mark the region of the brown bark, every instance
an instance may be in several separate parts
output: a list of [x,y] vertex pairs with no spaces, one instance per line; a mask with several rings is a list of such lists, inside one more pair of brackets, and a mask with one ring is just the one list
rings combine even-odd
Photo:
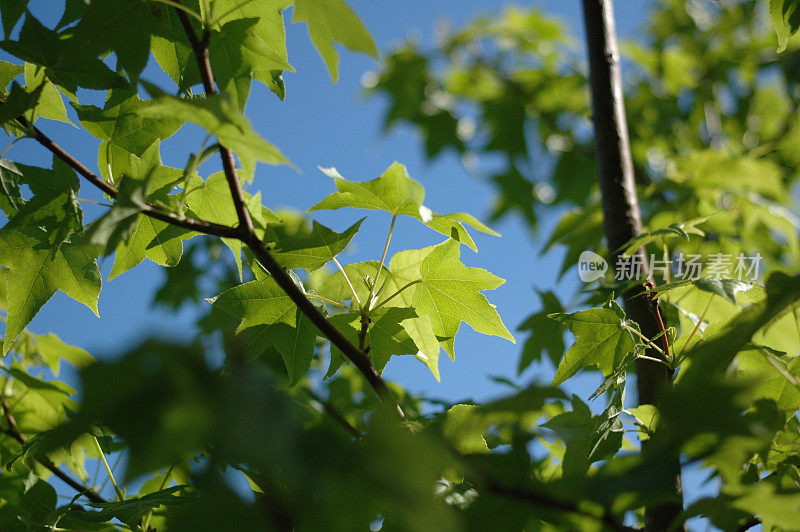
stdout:
[[[612,0],[582,0],[587,42],[597,163],[604,216],[604,229],[610,252],[610,259],[616,271],[618,265],[619,249],[631,239],[641,234],[642,226],[635,185],[635,178],[625,113],[621,71],[614,18]],[[666,364],[640,358],[636,364],[639,404],[657,404],[660,391],[671,385],[672,373]],[[670,459],[670,466],[675,469],[674,484],[668,488],[675,494],[674,501],[647,507],[645,513],[645,530],[669,530],[672,522],[682,512],[682,491],[678,451]],[[643,285],[630,289],[623,294],[625,309],[629,318],[637,322],[643,334],[649,338],[655,337],[662,328],[649,299],[641,295],[644,290]],[[646,354],[652,358],[664,358],[655,349],[649,349]],[[644,265],[642,276],[648,276],[646,261],[640,260]],[[636,253],[642,259],[644,251],[640,249]],[[643,454],[648,451],[643,444]]]

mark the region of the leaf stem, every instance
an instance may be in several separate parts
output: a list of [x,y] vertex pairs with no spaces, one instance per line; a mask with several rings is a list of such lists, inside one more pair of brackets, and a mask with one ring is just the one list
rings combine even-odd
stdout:
[[[142,524],[141,528],[143,532],[148,532],[149,528],[150,521],[151,521],[154,509],[151,508]],[[169,468],[165,474],[164,478],[159,487],[158,491],[163,490],[166,486],[166,485],[175,466],[173,463]]]
[[384,300],[376,305],[372,310],[376,310],[387,303],[408,288],[421,282],[422,282],[419,278],[406,284]]
[[96,436],[92,435],[92,439],[95,445],[99,455],[99,457],[102,461],[114,489],[120,502],[124,502],[125,498],[123,493],[119,487],[115,479],[113,472],[106,459],[104,453]]
[[113,208],[113,205],[88,199],[82,198],[75,198],[76,201],[97,205],[110,208]]
[[25,136],[20,136],[11,141],[7,147],[0,154],[0,159],[4,157],[11,148],[20,140],[24,138],[28,138]]
[[776,361],[774,356],[770,353],[763,349],[759,349],[759,350],[769,363],[791,384],[800,391],[800,380],[794,375],[785,367],[783,365]]
[[203,24],[203,20],[199,14],[187,7],[183,5],[179,2],[172,0],[149,0],[149,1],[166,5],[182,11],[186,13],[196,19]]
[[306,293],[307,296],[313,298],[323,301],[343,309],[349,310],[350,308],[340,303],[325,297],[315,294],[310,293]]
[[111,158],[112,160],[111,153],[111,144],[107,142],[106,147],[106,162],[108,174],[108,181],[113,184],[115,182],[112,169]]
[[335,256],[332,259],[335,264],[342,274],[347,284],[350,289],[356,303],[360,308],[362,305],[360,299],[357,294],[356,289],[355,291],[354,286],[348,276],[343,267]]
[[715,295],[712,293],[704,310],[698,320],[689,336],[678,354],[677,360],[681,361],[681,356],[683,352],[687,346],[699,329],[700,326],[703,322],[710,308],[711,303]]
[[378,268],[368,299],[366,303],[371,309],[374,302],[373,298],[375,294],[375,289],[378,283],[384,265],[390,242],[392,237],[395,224],[397,218],[397,214],[393,214],[387,237]]
[[[621,326],[624,329],[635,334],[645,342],[649,347],[654,349],[666,358],[666,355],[663,350],[640,332],[634,328],[627,325],[623,323]],[[666,361],[640,355],[639,356],[640,358],[644,358],[658,361],[659,362],[663,363]]]
[[[655,362],[657,362],[663,364],[668,365],[666,361],[662,359],[647,356],[642,354],[643,355],[638,355],[637,358],[648,360]],[[651,343],[651,347],[655,346]]]

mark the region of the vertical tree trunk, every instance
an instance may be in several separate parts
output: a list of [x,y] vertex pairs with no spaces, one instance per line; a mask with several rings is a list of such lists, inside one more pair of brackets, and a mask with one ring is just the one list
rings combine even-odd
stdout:
[[[604,217],[604,229],[610,252],[610,259],[614,268],[618,268],[618,255],[616,251],[628,241],[641,233],[642,226],[635,186],[633,166],[624,106],[621,75],[612,0],[583,0],[583,10],[586,30],[595,135],[597,164]],[[639,358],[636,365],[639,404],[656,404],[660,390],[671,385],[672,373],[665,364]],[[670,465],[674,470],[674,484],[668,488],[675,494],[675,501],[645,508],[645,529],[655,531],[669,530],[671,522],[682,512],[682,492],[679,459],[677,451]],[[643,333],[651,339],[659,333],[659,324],[647,298],[641,296],[642,286],[628,291],[623,295],[626,311],[629,317],[638,323]],[[657,351],[649,349],[647,355],[654,358],[662,358]],[[648,275],[646,261],[640,261],[645,264],[642,275]],[[641,256],[645,253],[641,249],[636,252]]]

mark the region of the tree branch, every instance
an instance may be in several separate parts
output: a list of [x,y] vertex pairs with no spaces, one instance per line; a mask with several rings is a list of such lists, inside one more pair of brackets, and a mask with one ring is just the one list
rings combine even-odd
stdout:
[[[29,131],[34,139],[83,177],[110,197],[115,199],[118,195],[118,190],[113,186],[92,172],[68,153],[40,130],[21,115],[15,119],[21,126]],[[181,227],[185,229],[205,234],[226,238],[238,238],[240,232],[235,228],[203,220],[188,218],[180,218],[173,213],[164,212],[154,205],[147,203],[148,207],[141,212],[146,215],[164,222]],[[6,103],[0,99],[0,104]]]
[[[387,386],[362,348],[356,347],[319,311],[278,262],[273,258],[264,244],[255,233],[251,218],[244,202],[243,192],[238,177],[232,152],[220,144],[220,151],[223,167],[239,222],[240,240],[248,246],[261,264],[298,307],[327,338],[347,356],[364,376],[381,399],[395,402]],[[198,37],[187,14],[182,10],[176,8],[176,13],[180,20],[194,53],[202,78],[204,88],[207,94],[217,94],[213,72],[210,62],[209,48],[210,32],[205,29],[202,40]],[[402,409],[397,405],[398,412],[403,416]]]
[[395,402],[387,385],[372,364],[368,356],[347,338],[323,315],[295,283],[291,277],[268,251],[264,245],[254,233],[247,238],[242,240],[251,250],[261,264],[290,298],[329,341],[343,352],[362,374],[381,399],[388,401]]
[[610,529],[621,532],[635,532],[637,529],[623,525],[616,521],[611,514],[605,513],[601,516],[590,513],[573,504],[549,495],[529,488],[513,486],[506,486],[491,480],[486,480],[486,488],[493,494],[507,498],[512,499],[537,507],[557,510],[568,513],[571,513],[595,519]]
[[[218,94],[210,61],[209,45],[210,39],[210,31],[205,29],[202,40],[198,39],[197,35],[186,12],[176,7],[175,10],[179,18],[192,47],[200,72],[206,94],[211,95]],[[239,223],[239,228],[242,234],[253,233],[254,229],[251,218],[245,204],[243,192],[238,177],[233,154],[228,148],[220,145],[219,150],[222,161],[223,168],[229,187]]]
[[[604,218],[604,228],[614,269],[619,268],[620,248],[633,238],[641,234],[642,225],[635,185],[635,179],[623,99],[622,78],[613,12],[612,0],[582,0],[587,41],[597,162]],[[668,488],[674,495],[673,501],[645,508],[645,530],[667,530],[682,510],[682,490],[678,449],[670,460],[670,466],[674,471],[674,484]],[[671,386],[672,372],[666,365],[639,357],[636,362],[639,404],[655,404],[661,390]],[[641,284],[626,291],[623,295],[627,314],[638,323],[645,337],[654,338],[661,330],[649,298],[637,297],[642,290]],[[648,276],[643,249],[638,249],[634,257],[627,258],[645,266],[642,276]],[[648,357],[655,359],[664,358],[655,349],[649,349]],[[643,453],[648,450],[643,441]]]
[[[39,463],[72,488],[81,494],[85,496],[91,501],[97,503],[104,503],[109,502],[90,488],[88,488],[72,478],[58,467],[47,456],[36,458]],[[0,398],[0,405],[2,407],[9,426],[3,431],[21,444],[24,444],[28,439],[21,431],[12,412],[10,405],[4,396]]]
[[359,439],[364,435],[350,423],[329,401],[324,400],[320,397],[311,389],[307,389],[306,392],[312,400],[320,404],[328,415],[351,435],[356,439]]
[[[182,228],[217,237],[237,239],[248,246],[261,264],[300,309],[320,331],[325,336],[350,359],[382,400],[395,402],[386,384],[377,372],[368,357],[333,326],[305,295],[279,263],[269,253],[266,246],[253,231],[243,235],[240,229],[202,220],[187,218],[178,218],[175,214],[163,212],[153,205],[142,211],[142,214]],[[17,121],[32,132],[34,139],[95,186],[113,198],[118,195],[117,189],[89,170],[23,117],[17,117]],[[402,414],[398,405],[398,411]]]
[[[366,354],[341,333],[315,306],[279,263],[272,256],[265,245],[255,233],[251,219],[244,203],[243,194],[236,171],[233,155],[227,148],[220,146],[220,152],[225,173],[239,220],[239,227],[231,227],[203,220],[179,217],[173,213],[164,212],[154,205],[148,203],[142,214],[169,224],[212,236],[236,239],[248,246],[261,264],[296,305],[331,343],[341,350],[363,375],[381,400],[388,401],[395,404],[400,416],[404,417],[402,410],[394,399],[388,387]],[[95,174],[64,150],[24,117],[20,116],[15,119],[38,142],[88,181],[112,198],[117,198],[117,189]],[[203,77],[204,86],[210,94],[215,94],[213,73],[208,58],[208,48],[209,32],[205,33],[202,41],[198,39],[187,14],[182,10],[175,8],[195,52]],[[0,99],[0,105],[5,104],[4,100]]]

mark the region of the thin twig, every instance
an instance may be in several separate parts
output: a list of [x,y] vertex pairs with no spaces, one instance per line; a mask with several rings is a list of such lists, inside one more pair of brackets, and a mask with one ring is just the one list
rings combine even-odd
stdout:
[[561,511],[575,514],[594,519],[603,524],[610,529],[621,532],[632,532],[637,529],[623,525],[618,522],[610,514],[605,513],[601,516],[588,512],[580,508],[576,505],[559,499],[548,494],[524,487],[510,486],[506,486],[492,480],[487,480],[486,483],[487,490],[496,495],[511,499],[540,508],[556,509]]
[[20,136],[11,141],[7,147],[0,154],[0,159],[4,158],[8,151],[20,140],[24,138],[27,138],[27,136]]
[[368,315],[364,314],[361,317],[361,326],[359,334],[359,348],[362,352],[366,352],[368,350],[368,346],[366,346],[366,338],[371,320]]
[[[203,220],[179,217],[173,213],[167,213],[153,207],[142,210],[142,214],[169,224],[200,233],[219,237],[239,240],[249,247],[259,262],[290,298],[320,331],[326,337],[350,359],[382,400],[395,402],[385,382],[377,372],[368,357],[362,352],[348,339],[324,316],[295,284],[293,280],[269,252],[264,243],[253,233],[243,235],[240,229]],[[17,121],[23,126],[32,128],[33,136],[38,142],[92,184],[110,196],[115,198],[118,193],[117,189],[107,183],[88,169],[35,127],[30,125],[24,117],[17,117]]]
[[[209,48],[210,32],[207,28],[203,34],[203,38],[199,39],[187,15],[184,11],[176,9],[177,14],[191,44],[201,75],[206,94],[211,95],[218,94],[210,61],[210,52]],[[240,231],[250,233],[254,231],[253,224],[245,204],[244,196],[237,173],[233,153],[226,147],[219,145],[219,151],[222,161],[223,169],[228,183],[239,224]]]
[[[104,503],[109,502],[90,488],[83,485],[69,476],[45,456],[35,458],[39,463],[68,485],[79,493],[85,496],[91,501],[97,503]],[[2,407],[9,426],[3,431],[21,444],[24,444],[28,439],[21,431],[12,412],[10,405],[4,396],[0,398],[0,405]]]
[[328,415],[348,432],[352,436],[357,439],[361,438],[364,435],[350,423],[329,401],[324,400],[316,394],[313,390],[307,389],[306,393],[310,396],[312,400],[320,404]]
[[75,198],[77,201],[96,205],[111,208],[113,208],[113,205],[88,199],[82,198]]
[[[73,157],[35,126],[31,124],[24,117],[20,116],[15,119],[22,126],[30,130],[32,136],[36,141],[69,166],[81,176],[112,198],[117,198],[118,192],[116,188],[92,172]],[[155,219],[193,231],[223,238],[237,238],[240,232],[235,228],[203,220],[179,217],[175,214],[163,211],[151,204],[147,204],[147,208],[143,209],[142,213]],[[0,104],[6,103],[0,99]]]

